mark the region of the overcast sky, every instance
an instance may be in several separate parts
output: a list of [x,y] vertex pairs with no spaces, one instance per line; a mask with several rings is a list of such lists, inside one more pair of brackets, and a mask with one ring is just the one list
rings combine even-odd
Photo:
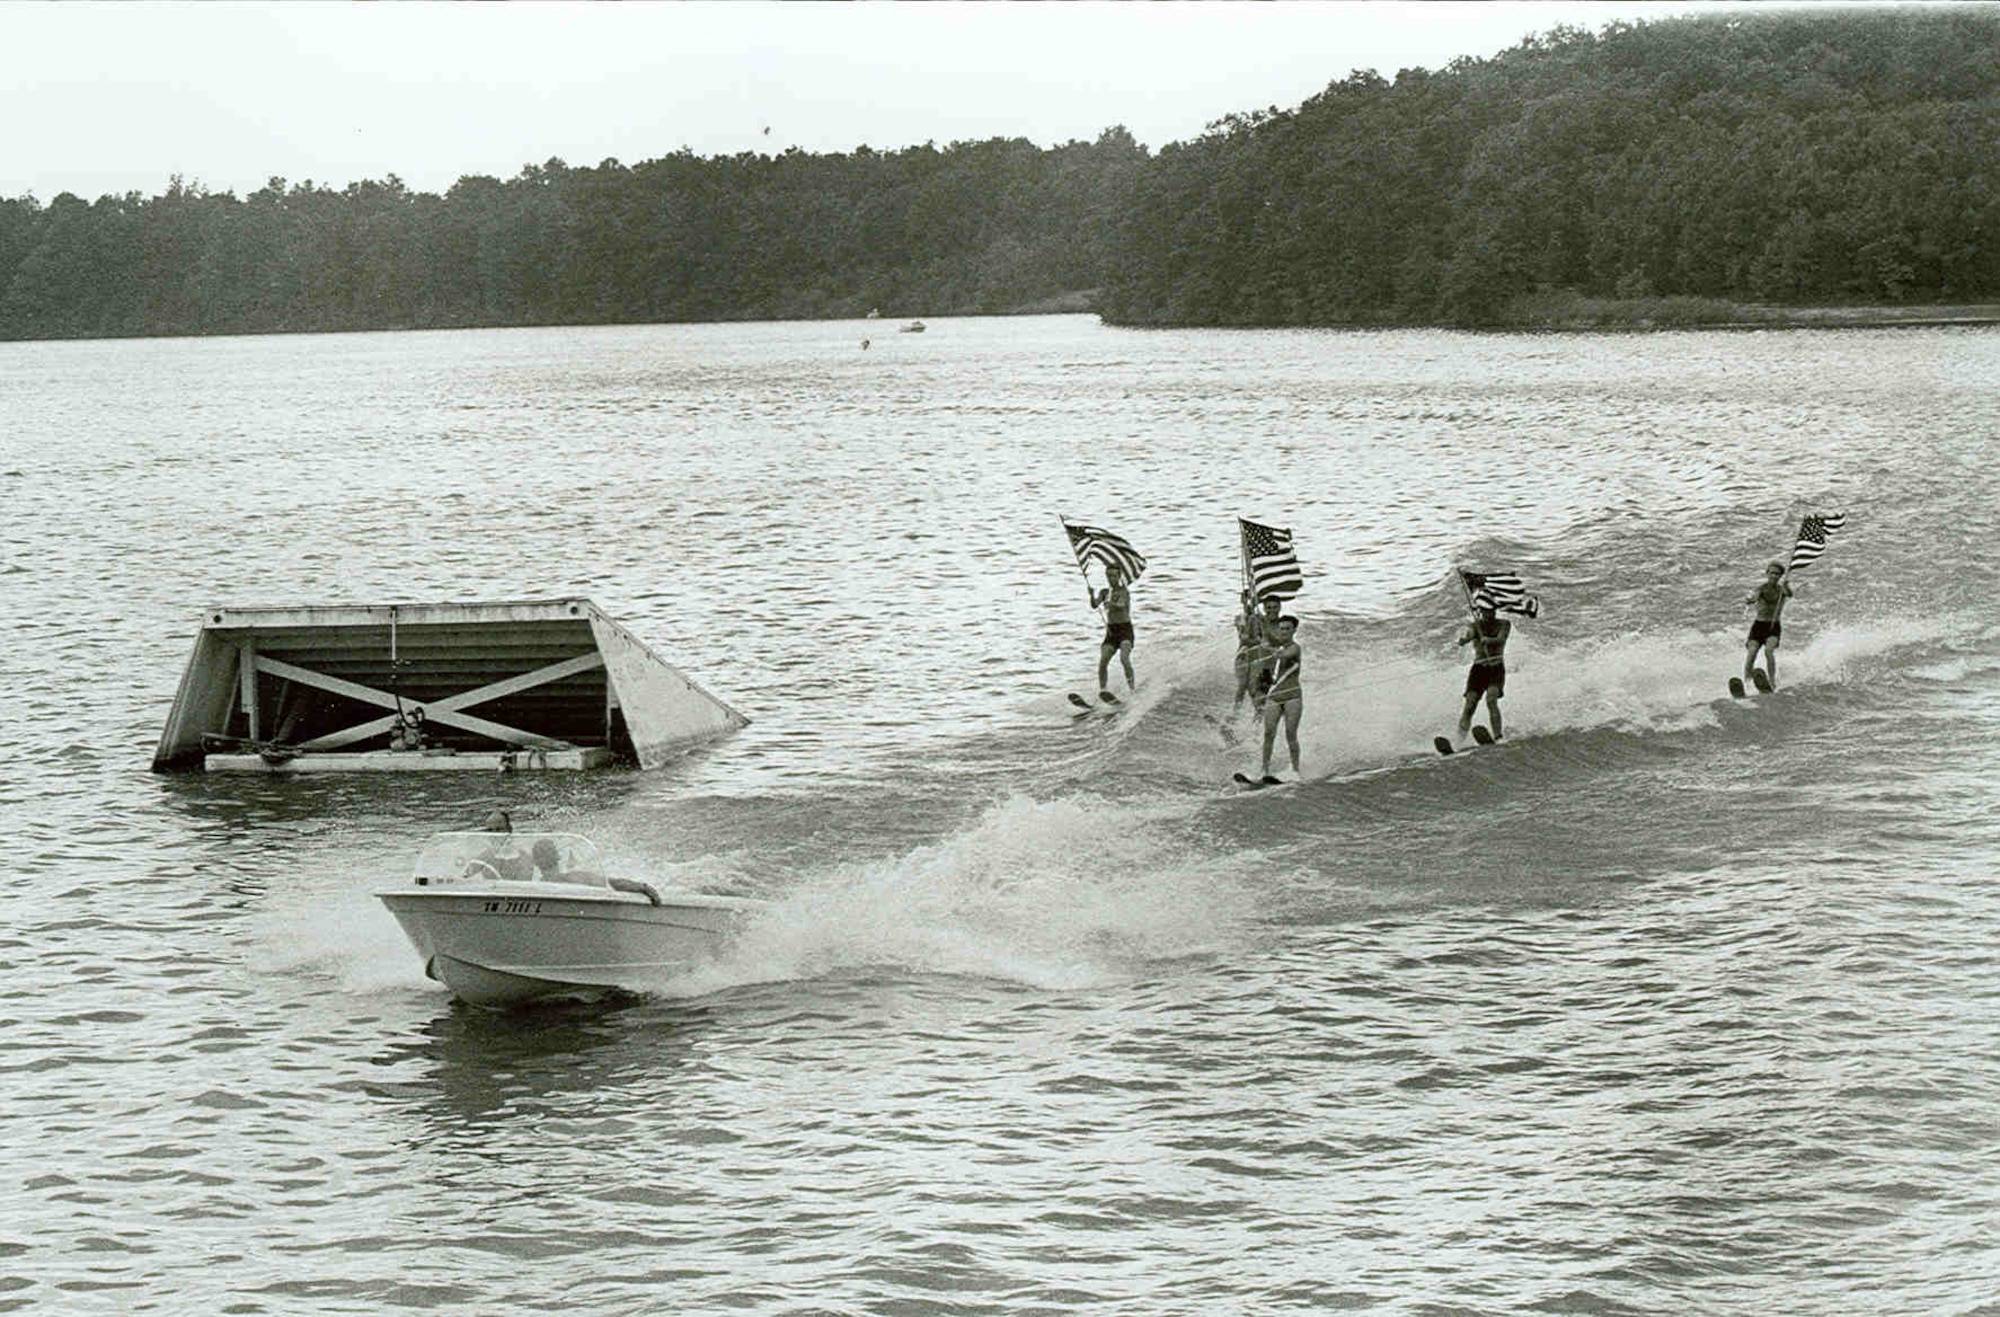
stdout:
[[1232,112],[1293,106],[1356,69],[1439,68],[1457,56],[1484,57],[1562,23],[1586,27],[1731,6],[1701,3],[1277,3],[1264,4],[554,3],[475,4],[213,3],[0,3],[0,196],[161,192],[173,175],[243,196],[272,176],[336,185],[395,173],[414,189],[441,192],[464,174],[510,175],[553,156],[583,166],[614,157],[630,164],[687,148],[700,155],[800,150],[828,152],[1018,135],[1042,145],[1091,138],[1119,123],[1154,150]]

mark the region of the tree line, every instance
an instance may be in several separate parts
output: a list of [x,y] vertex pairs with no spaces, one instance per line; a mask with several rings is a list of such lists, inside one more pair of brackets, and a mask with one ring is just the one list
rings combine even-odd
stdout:
[[161,195],[0,199],[0,338],[33,338],[643,322],[997,313],[1088,302],[1114,323],[1191,325],[1506,324],[1534,297],[1701,298],[1797,305],[2000,301],[2000,15],[1980,8],[1755,12],[1554,30],[1486,60],[1461,59],[1438,71],[1356,72],[1295,108],[1231,115],[1194,140],[1149,153],[1122,128],[1048,149],[1017,138],[851,153],[697,157],[686,151],[630,166],[531,165],[510,180],[468,175],[442,195],[410,191],[396,176],[336,188],[276,179],[244,198],[177,180]]
[[104,196],[92,204],[65,193],[43,208],[27,198],[0,202],[0,336],[18,338],[762,319],[1005,311],[1091,285],[1115,223],[1107,211],[1147,156],[1127,132],[1111,129],[1097,141],[1044,149],[1018,139],[896,151],[699,158],[686,151],[629,167],[614,160],[579,169],[554,159],[507,180],[468,175],[441,195],[411,191],[396,176],[336,188],[276,179],[243,199],[176,180],[161,196]]
[[1741,13],[1547,33],[1485,61],[1461,60],[1438,72],[1358,73],[1292,110],[1236,116],[1151,160],[1131,200],[1101,309],[1120,321],[1175,324],[1488,323],[1512,319],[1524,300],[1554,291],[1601,297],[1730,299],[1791,305],[1966,302],[2000,299],[2000,23],[1990,10]]

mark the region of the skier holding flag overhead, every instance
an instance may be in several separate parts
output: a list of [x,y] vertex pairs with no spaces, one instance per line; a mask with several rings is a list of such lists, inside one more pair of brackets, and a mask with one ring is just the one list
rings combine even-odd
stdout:
[[1263,600],[1263,612],[1258,612],[1253,592],[1247,588],[1241,592],[1241,610],[1235,621],[1238,643],[1233,663],[1237,686],[1231,713],[1240,713],[1246,696],[1250,697],[1253,716],[1261,717],[1264,692],[1269,688],[1269,671],[1258,669],[1258,662],[1274,643],[1282,610],[1282,601],[1276,594]]
[[[1289,529],[1267,526],[1239,517],[1239,545],[1244,584],[1243,600],[1247,624],[1240,629],[1238,708],[1244,692],[1251,696],[1253,717],[1261,718],[1273,677],[1272,666],[1265,662],[1281,642],[1278,634],[1282,604],[1300,592],[1303,580]],[[1261,615],[1253,611],[1253,603],[1264,606]]]
[[1499,701],[1505,694],[1505,646],[1511,632],[1511,623],[1497,618],[1496,599],[1483,588],[1470,596],[1475,618],[1458,637],[1457,645],[1473,644],[1475,656],[1467,676],[1462,710],[1457,729],[1461,739],[1468,733],[1473,716],[1483,696],[1489,713],[1491,737],[1496,740],[1504,736]]
[[[1781,634],[1781,611],[1794,592],[1783,580],[1788,568],[1775,561],[1767,564],[1765,580],[1744,599],[1744,606],[1756,608],[1747,638],[1742,681],[1755,683],[1760,690],[1775,690],[1777,677],[1777,655]],[[1759,672],[1753,667],[1761,649],[1766,659],[1766,672]],[[1741,690],[1741,682],[1731,687],[1733,694]]]
[[[1128,582],[1136,581],[1146,568],[1146,561],[1125,538],[1097,527],[1072,525],[1065,520],[1063,524],[1084,579],[1092,608],[1105,610],[1105,631],[1101,641],[1097,674],[1099,697],[1104,703],[1117,703],[1108,686],[1109,663],[1114,655],[1120,660],[1129,691],[1136,689],[1136,678],[1130,655],[1135,642]],[[1106,588],[1100,592],[1090,587],[1087,565],[1094,560],[1104,567]],[[1082,702],[1072,695],[1072,703]]]
[[[1844,526],[1845,514],[1812,514],[1803,518],[1789,564],[1768,563],[1765,580],[1744,599],[1744,606],[1756,609],[1746,641],[1743,677],[1730,683],[1731,695],[1743,695],[1743,682],[1753,682],[1761,692],[1777,689],[1777,654],[1781,637],[1781,614],[1787,600],[1794,596],[1793,587],[1784,580],[1788,572],[1802,570],[1824,554],[1830,535]],[[1761,650],[1765,660],[1765,671],[1759,672],[1754,665]]]
[[1106,589],[1092,595],[1093,608],[1103,608],[1105,617],[1105,631],[1101,641],[1097,677],[1101,698],[1112,699],[1108,684],[1109,663],[1114,654],[1118,657],[1130,692],[1135,688],[1136,680],[1130,655],[1135,642],[1135,635],[1132,624],[1130,595],[1123,572],[1117,565],[1106,567]]
[[[1510,573],[1485,574],[1459,569],[1461,582],[1475,616],[1458,638],[1457,645],[1474,645],[1474,660],[1468,672],[1458,733],[1462,739],[1471,727],[1472,718],[1483,697],[1488,709],[1491,739],[1498,740],[1504,735],[1499,700],[1505,695],[1505,647],[1511,632],[1511,623],[1497,616],[1503,611],[1530,618],[1539,616],[1539,600],[1527,592],[1519,577]],[[1449,744],[1439,739],[1439,750],[1449,753]]]
[[1264,685],[1260,783],[1268,785],[1277,781],[1269,770],[1278,726],[1283,725],[1294,776],[1300,772],[1299,726],[1303,711],[1302,666],[1302,648],[1296,639],[1297,619],[1289,614],[1280,618],[1274,635],[1256,665]]
[[[1253,642],[1238,653],[1239,701],[1247,685],[1255,714],[1262,724],[1262,753],[1259,782],[1262,786],[1276,783],[1268,770],[1278,728],[1283,725],[1294,775],[1300,771],[1299,728],[1303,713],[1302,650],[1297,640],[1297,618],[1281,615],[1282,602],[1299,594],[1304,582],[1289,529],[1265,526],[1239,517],[1240,552],[1245,586],[1243,597],[1248,620],[1242,638]],[[1264,605],[1263,616],[1248,613],[1252,599]]]

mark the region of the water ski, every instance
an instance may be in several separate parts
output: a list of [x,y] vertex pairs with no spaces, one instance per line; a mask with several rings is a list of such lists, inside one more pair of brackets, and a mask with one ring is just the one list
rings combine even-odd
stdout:
[[1773,689],[1770,679],[1763,670],[1754,668],[1751,673],[1753,683],[1759,693],[1771,693]]
[[1728,688],[1730,695],[1734,698],[1741,699],[1746,697],[1746,691],[1741,678],[1733,677],[1728,680]]
[[1241,772],[1236,772],[1233,776],[1233,781],[1240,786],[1252,789],[1261,789],[1269,787],[1283,785],[1282,779],[1276,776],[1267,774],[1258,779],[1254,779]]
[[1117,714],[1127,707],[1119,698],[1109,691],[1100,691],[1097,702],[1093,702],[1085,696],[1074,692],[1068,693],[1067,698],[1074,709],[1073,720],[1080,720],[1093,713],[1100,713],[1108,717]]
[[[1476,745],[1466,750],[1494,745],[1496,739],[1484,725],[1475,725],[1470,729]],[[1457,752],[1449,739],[1439,735],[1433,739],[1434,746],[1440,755],[1448,757]]]

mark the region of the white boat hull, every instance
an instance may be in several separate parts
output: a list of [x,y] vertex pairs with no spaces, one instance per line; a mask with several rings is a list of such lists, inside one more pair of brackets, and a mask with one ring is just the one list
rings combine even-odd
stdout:
[[641,990],[719,958],[762,903],[751,899],[679,893],[664,894],[658,906],[632,893],[565,888],[547,883],[501,883],[428,890],[401,889],[377,893],[421,955],[428,975],[444,983],[458,998],[481,1006],[506,1006],[550,997],[589,995],[614,989]]

